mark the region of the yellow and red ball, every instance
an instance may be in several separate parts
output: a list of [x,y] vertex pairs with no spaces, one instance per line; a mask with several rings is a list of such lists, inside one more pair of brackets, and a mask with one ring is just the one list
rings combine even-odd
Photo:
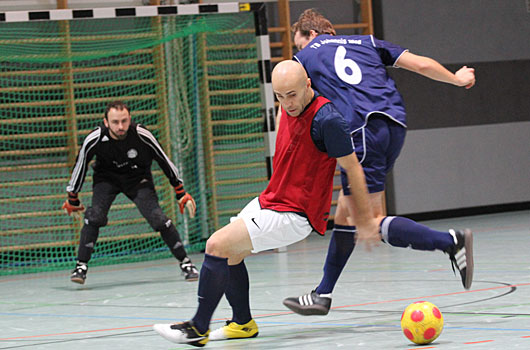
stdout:
[[405,309],[401,317],[401,327],[404,334],[409,340],[417,344],[428,344],[435,340],[442,333],[444,320],[441,312],[434,304],[424,301],[420,301],[411,304]]

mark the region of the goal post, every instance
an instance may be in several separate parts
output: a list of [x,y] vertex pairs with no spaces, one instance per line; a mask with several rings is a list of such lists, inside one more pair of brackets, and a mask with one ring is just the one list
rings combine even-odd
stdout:
[[[82,221],[74,221],[60,210],[75,157],[85,136],[102,121],[105,106],[112,100],[122,100],[130,106],[133,120],[146,126],[157,138],[164,149],[180,170],[187,191],[193,195],[197,203],[197,217],[191,220],[179,214],[173,190],[157,164],[153,163],[153,177],[163,210],[176,224],[189,252],[202,251],[208,236],[222,226],[250,200],[263,190],[270,175],[274,141],[274,99],[270,82],[270,52],[264,3],[232,3],[148,6],[121,8],[66,9],[57,10],[0,12],[0,179],[0,275],[70,268],[76,256]],[[108,225],[101,229],[91,265],[97,265],[148,260],[171,256],[166,246],[125,196],[119,195],[111,208]],[[80,193],[81,202],[90,206],[92,183],[91,169]]]

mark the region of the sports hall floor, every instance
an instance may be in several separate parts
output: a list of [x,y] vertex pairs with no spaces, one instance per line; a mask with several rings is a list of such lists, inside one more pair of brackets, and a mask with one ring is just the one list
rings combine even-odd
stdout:
[[[472,290],[465,291],[451,269],[448,258],[440,252],[422,252],[382,245],[369,253],[357,247],[335,290],[331,312],[326,316],[299,316],[285,309],[281,299],[310,291],[319,281],[329,238],[314,236],[289,248],[284,253],[265,252],[246,259],[251,281],[251,303],[254,316],[260,327],[260,335],[255,339],[209,342],[205,348],[220,349],[413,349],[530,349],[530,211],[513,212],[424,222],[434,228],[441,229],[470,227],[474,232],[475,274]],[[188,349],[193,347],[170,343],[153,332],[150,325],[189,319],[195,312],[197,282],[185,282],[177,271],[175,260],[169,260],[91,268],[85,286],[75,285],[68,280],[69,271],[0,277],[0,349]],[[424,346],[415,346],[404,337],[400,328],[400,315],[407,304],[419,300],[427,300],[439,306],[445,319],[444,331],[434,343]],[[231,313],[224,298],[214,316],[213,328],[220,327]],[[192,257],[199,266],[203,256],[197,254]]]

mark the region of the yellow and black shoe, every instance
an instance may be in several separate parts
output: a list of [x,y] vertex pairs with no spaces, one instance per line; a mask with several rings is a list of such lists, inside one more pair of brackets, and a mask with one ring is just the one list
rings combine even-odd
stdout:
[[211,340],[220,340],[233,339],[252,338],[258,336],[258,327],[255,321],[252,319],[245,324],[241,325],[235,322],[231,321],[227,321],[226,325],[210,333],[209,338]]
[[152,327],[157,333],[166,339],[175,343],[185,344],[189,344],[198,347],[204,347],[209,340],[209,336],[210,332],[209,330],[202,334],[196,329],[191,321],[184,322],[175,324],[156,324]]

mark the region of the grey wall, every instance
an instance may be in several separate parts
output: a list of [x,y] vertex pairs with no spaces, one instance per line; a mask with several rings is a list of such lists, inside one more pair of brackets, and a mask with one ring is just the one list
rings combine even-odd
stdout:
[[530,14],[525,0],[374,0],[374,5],[380,12],[376,14],[378,25],[378,31],[382,33],[385,40],[401,44],[415,53],[428,55],[444,63],[480,62],[487,61],[518,60],[530,58]]
[[[395,81],[406,103],[408,124],[409,130],[489,124],[525,121],[530,120],[530,60],[483,62],[465,62],[469,66],[474,67],[477,84],[469,90],[437,82],[402,69],[387,69]],[[445,67],[454,72],[461,68],[461,64],[445,64]]]
[[404,98],[408,113],[409,131],[405,145],[389,180],[387,191],[388,211],[393,214],[411,214],[522,203],[530,203],[530,14],[525,0],[484,0],[448,1],[426,0],[374,0],[376,29],[377,36],[408,48],[415,53],[435,58],[454,72],[463,64],[476,68],[477,85],[469,91],[438,83],[403,70],[389,70]]
[[428,212],[529,201],[530,197],[530,122],[509,123],[423,130],[413,130],[408,132],[404,148],[393,171],[394,185],[389,186],[387,199],[389,207],[393,212],[403,214]]

